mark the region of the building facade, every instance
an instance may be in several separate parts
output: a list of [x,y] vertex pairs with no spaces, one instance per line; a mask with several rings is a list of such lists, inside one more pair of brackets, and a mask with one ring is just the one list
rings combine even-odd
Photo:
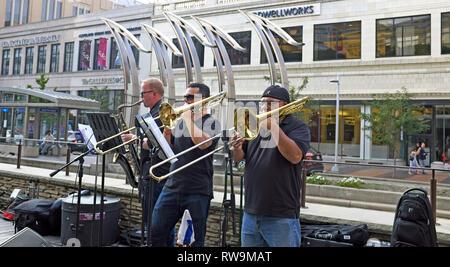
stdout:
[[32,0],[0,0],[0,27],[4,27],[15,26],[30,23],[40,22],[54,20],[69,17],[81,16],[82,15],[124,7],[124,5],[107,0]]
[[[198,25],[190,16],[202,18],[224,29],[242,46],[246,48],[246,52],[235,51],[228,47],[236,88],[236,101],[248,105],[257,106],[262,92],[269,84],[266,78],[269,74],[267,61],[259,39],[255,31],[239,10],[246,10],[267,18],[287,31],[296,40],[306,44],[300,48],[279,41],[285,60],[290,86],[299,87],[306,77],[309,81],[301,94],[311,96],[315,103],[307,122],[311,129],[313,146],[328,155],[334,155],[337,84],[329,81],[339,76],[340,100],[339,155],[346,158],[367,160],[393,158],[387,147],[375,143],[368,137],[372,134],[364,129],[360,113],[371,113],[371,107],[364,102],[372,99],[374,94],[379,96],[387,92],[392,93],[405,87],[415,102],[424,104],[426,108],[420,116],[429,121],[430,130],[419,135],[412,136],[404,135],[403,152],[414,146],[417,141],[424,140],[430,152],[429,162],[438,160],[442,152],[448,152],[450,140],[450,3],[445,0],[420,1],[416,0],[332,0],[308,1],[217,0],[175,0],[171,1],[158,1],[154,8],[150,5],[105,11],[81,16],[0,28],[0,83],[5,86],[36,87],[35,79],[43,72],[49,79],[48,88],[83,96],[90,96],[94,88],[101,89],[107,87],[110,111],[119,104],[123,88],[123,74],[114,41],[100,17],[107,17],[123,25],[139,38],[147,48],[151,48],[149,37],[140,29],[141,22],[152,26],[177,43],[174,31],[162,13],[166,10],[176,14],[199,29]],[[197,44],[204,82],[212,88],[212,93],[218,93],[218,79],[212,49]],[[135,51],[139,66],[139,80],[149,77],[160,77],[156,56]],[[172,65],[175,74],[176,96],[181,102],[186,86],[185,72],[182,58],[172,57]],[[402,153],[402,158],[406,160],[406,154]],[[107,55],[101,58],[99,54]]]
[[[69,93],[78,96],[102,100],[101,111],[113,111],[123,102],[124,90],[124,73],[121,68],[121,62],[116,43],[108,27],[101,19],[105,17],[118,22],[139,38],[143,35],[145,43],[146,36],[142,34],[141,23],[151,24],[151,16],[153,9],[151,5],[142,6],[91,13],[83,16],[64,18],[56,20],[0,28],[0,87],[39,88],[37,81],[42,75],[47,79],[46,90]],[[75,109],[70,111],[68,130],[76,130],[78,123],[88,123],[85,114]],[[139,68],[140,74],[148,77],[150,62],[148,55],[144,53],[141,55],[134,49]],[[0,121],[8,120],[14,111],[0,112]],[[56,114],[47,116],[56,119]],[[138,97],[139,92],[132,93]],[[55,122],[50,120],[50,124]]]
[[[167,1],[156,6],[153,25],[172,39],[176,36],[161,11],[167,10],[180,16],[193,25],[198,26],[190,16],[197,16],[219,26],[235,38],[238,43],[248,49],[245,53],[228,49],[231,59],[236,87],[237,101],[257,102],[268,83],[265,78],[269,75],[267,60],[256,32],[238,9],[246,10],[267,18],[284,29],[296,40],[306,44],[300,48],[279,41],[286,63],[290,86],[299,87],[307,77],[309,82],[301,94],[311,96],[316,104],[307,121],[311,129],[312,146],[329,155],[334,155],[337,84],[329,82],[339,76],[340,98],[339,155],[346,158],[363,159],[384,159],[394,157],[387,147],[375,143],[368,137],[372,134],[364,129],[360,114],[371,112],[371,107],[363,103],[373,98],[374,94],[380,96],[387,92],[392,93],[405,87],[412,96],[413,102],[422,103],[426,108],[420,116],[429,121],[430,130],[419,135],[409,136],[405,134],[401,157],[406,160],[405,152],[419,141],[424,140],[430,152],[428,162],[437,160],[443,151],[447,152],[450,135],[450,87],[448,83],[450,76],[450,2],[443,0],[424,1],[414,0],[371,0],[295,1],[245,1],[208,0],[204,1]],[[199,48],[199,53],[205,82],[217,89],[217,78],[213,54],[210,48]],[[173,63],[177,79],[177,95],[182,95],[185,80],[183,66],[175,59]],[[157,75],[156,58],[152,57],[152,74]]]

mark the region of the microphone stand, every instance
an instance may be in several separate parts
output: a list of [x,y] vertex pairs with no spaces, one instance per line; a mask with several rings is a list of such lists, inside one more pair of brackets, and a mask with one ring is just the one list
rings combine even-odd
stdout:
[[[224,130],[222,136],[222,141],[223,139],[226,160],[225,179],[225,184],[223,205],[224,209],[224,218],[222,224],[222,247],[227,247],[229,246],[226,241],[226,234],[228,226],[228,209],[231,208],[232,223],[233,235],[236,234],[235,219],[235,198],[233,178],[233,151],[229,147],[229,137],[227,137],[227,130]],[[230,175],[230,198],[231,199],[227,200],[227,189],[226,191],[227,183],[227,178],[228,170]],[[229,168],[229,170],[226,169]]]
[[51,177],[55,176],[56,174],[65,168],[77,161],[79,161],[78,177],[79,177],[78,187],[77,200],[76,224],[75,236],[78,240],[79,224],[80,207],[81,203],[81,187],[82,183],[83,171],[84,157],[90,153],[94,149],[90,149],[79,156],[75,158],[75,159],[56,170],[51,173],[50,176]]

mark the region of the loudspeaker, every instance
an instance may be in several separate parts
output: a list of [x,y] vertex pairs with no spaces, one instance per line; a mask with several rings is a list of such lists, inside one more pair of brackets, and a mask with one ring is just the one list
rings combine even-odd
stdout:
[[53,245],[33,230],[27,227],[26,227],[7,240],[1,244],[0,243],[0,247],[53,247]]

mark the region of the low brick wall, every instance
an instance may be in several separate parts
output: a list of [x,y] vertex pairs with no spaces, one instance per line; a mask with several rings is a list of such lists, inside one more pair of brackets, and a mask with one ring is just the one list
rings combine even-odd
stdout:
[[[50,178],[24,174],[18,175],[0,171],[0,207],[5,207],[8,203],[11,192],[16,188],[24,189],[28,193],[29,182],[31,178],[37,178],[40,180],[39,189],[39,198],[56,200],[78,190],[77,184],[73,180],[72,182]],[[119,223],[121,231],[123,231],[141,228],[141,204],[139,203],[137,190],[127,190],[109,187],[105,186],[105,195],[111,197],[119,198],[121,200],[120,219]],[[217,247],[221,246],[221,220],[223,216],[223,209],[219,203],[212,202],[207,222],[207,230],[205,246],[210,247]],[[239,227],[240,225],[240,211],[237,207],[235,216],[236,228],[236,235],[232,234],[232,220],[230,212],[228,219],[227,244],[235,247],[240,245]],[[93,191],[95,186],[87,185],[83,185],[83,190],[86,189]],[[97,193],[100,194],[100,187],[97,187]]]

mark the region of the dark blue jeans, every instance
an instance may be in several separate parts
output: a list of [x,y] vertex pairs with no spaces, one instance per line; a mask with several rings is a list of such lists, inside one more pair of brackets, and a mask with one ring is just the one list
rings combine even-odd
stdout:
[[[153,205],[153,209],[155,205],[165,184],[166,180],[159,182],[153,179],[143,179],[142,182],[143,182],[144,190],[143,195],[145,204],[143,209],[144,215],[144,221],[145,229],[147,229],[148,222],[149,220],[148,216],[149,212],[148,211],[150,204],[148,198],[150,194],[150,182],[154,183],[153,184],[153,199],[152,197]],[[168,241],[168,246],[170,247],[174,247],[175,245],[175,232],[176,230],[174,226],[170,233],[170,235]]]
[[152,241],[152,246],[159,247],[163,247],[167,246],[167,240],[171,231],[182,217],[185,210],[188,209],[192,218],[194,230],[194,235],[195,241],[192,245],[192,247],[203,247],[206,233],[206,223],[210,205],[211,198],[209,196],[197,194],[181,194],[163,189],[153,211],[151,231]]

